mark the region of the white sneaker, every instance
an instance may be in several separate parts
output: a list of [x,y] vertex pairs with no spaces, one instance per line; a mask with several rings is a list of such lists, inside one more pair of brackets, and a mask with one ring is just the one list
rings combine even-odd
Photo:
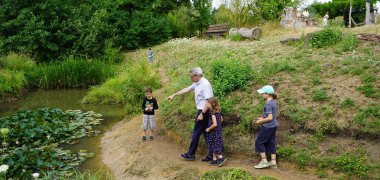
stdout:
[[276,169],[277,168],[277,164],[272,164],[274,163],[269,162],[270,168],[272,168]]
[[270,164],[268,162],[264,162],[262,161],[254,167],[257,169],[261,169],[270,167]]

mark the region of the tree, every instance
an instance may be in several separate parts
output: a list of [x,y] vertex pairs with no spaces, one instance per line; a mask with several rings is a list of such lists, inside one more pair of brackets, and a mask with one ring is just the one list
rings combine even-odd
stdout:
[[211,0],[194,0],[193,4],[194,4],[195,13],[192,15],[194,18],[194,25],[197,29],[199,31],[199,35],[202,34],[203,30],[203,29],[207,28],[210,24],[212,19],[212,11],[211,13],[212,4]]

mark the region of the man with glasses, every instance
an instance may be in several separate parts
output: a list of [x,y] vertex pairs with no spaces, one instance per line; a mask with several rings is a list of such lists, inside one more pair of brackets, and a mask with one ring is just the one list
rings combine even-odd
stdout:
[[[213,97],[213,93],[211,85],[207,79],[203,75],[202,71],[200,67],[195,67],[190,70],[189,74],[191,79],[193,83],[192,85],[181,90],[168,97],[168,100],[172,100],[176,96],[184,94],[193,91],[195,92],[195,101],[196,107],[198,111],[195,120],[195,124],[189,149],[187,153],[181,154],[181,157],[186,160],[195,160],[195,155],[198,145],[200,136],[201,136],[202,132],[206,141],[207,134],[205,131],[207,127],[210,116],[208,109],[209,109],[206,105],[207,99]],[[208,156],[202,159],[202,161],[212,161],[212,152],[209,152]]]

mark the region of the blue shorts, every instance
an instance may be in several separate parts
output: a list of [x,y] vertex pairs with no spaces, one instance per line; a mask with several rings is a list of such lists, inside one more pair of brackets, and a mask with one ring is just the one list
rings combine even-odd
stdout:
[[269,128],[262,126],[260,129],[260,130],[255,143],[255,148],[256,152],[260,153],[267,152],[271,154],[275,154],[276,152],[276,133],[277,127]]

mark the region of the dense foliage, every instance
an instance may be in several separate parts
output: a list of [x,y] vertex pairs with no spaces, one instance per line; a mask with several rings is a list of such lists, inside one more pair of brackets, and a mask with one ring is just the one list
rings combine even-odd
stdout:
[[72,0],[64,1],[57,0],[39,1],[19,1],[5,0],[0,2],[0,53],[5,54],[11,51],[26,54],[30,54],[39,61],[54,60],[59,57],[70,55],[79,56],[90,58],[98,58],[104,55],[104,51],[108,43],[115,48],[121,47],[131,49],[146,46],[150,46],[164,41],[170,37],[171,31],[165,15],[170,11],[175,9],[179,5],[189,1],[149,0],[139,1],[123,0],[115,2],[110,0],[104,1],[88,1],[82,0],[76,1]]
[[[57,146],[62,143],[74,143],[75,140],[86,136],[90,136],[100,133],[93,129],[93,125],[100,124],[101,119],[98,118],[102,115],[91,112],[83,112],[79,110],[71,111],[63,111],[59,109],[54,109],[42,108],[35,110],[28,110],[20,111],[11,116],[0,118],[3,140],[0,162],[9,166],[7,173],[7,177],[26,179],[31,179],[33,173],[40,173],[40,176],[53,178],[62,177],[66,175],[72,174],[73,169],[88,158],[93,156],[93,154],[82,151],[78,153],[72,153]],[[3,133],[6,127],[10,132]]]

